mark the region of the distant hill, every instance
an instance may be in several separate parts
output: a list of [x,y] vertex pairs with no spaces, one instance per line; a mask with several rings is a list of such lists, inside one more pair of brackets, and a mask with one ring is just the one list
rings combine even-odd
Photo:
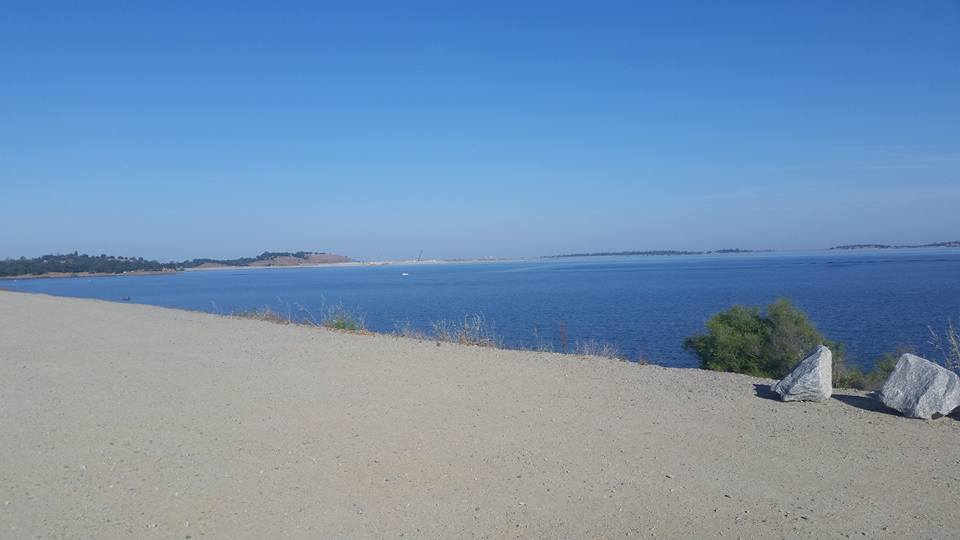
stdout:
[[300,251],[296,252],[265,252],[255,257],[250,257],[234,259],[193,259],[179,264],[181,268],[241,267],[250,266],[261,267],[298,266],[318,264],[328,264],[352,262],[350,258],[340,255],[323,252],[313,252]]
[[828,249],[832,250],[848,250],[871,249],[901,249],[934,248],[960,248],[960,241],[943,242],[912,245],[898,245],[876,244],[856,244],[835,246]]
[[344,256],[322,252],[300,252],[265,252],[255,257],[222,260],[218,259],[195,259],[188,261],[163,263],[138,257],[110,256],[103,254],[98,256],[77,253],[49,255],[34,258],[25,258],[0,260],[0,277],[80,275],[103,275],[129,273],[148,273],[180,270],[189,268],[238,267],[255,266],[266,267],[297,266],[351,262],[350,258]]

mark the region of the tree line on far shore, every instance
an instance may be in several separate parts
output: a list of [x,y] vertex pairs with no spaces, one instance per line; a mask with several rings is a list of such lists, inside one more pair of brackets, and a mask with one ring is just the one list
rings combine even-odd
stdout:
[[222,260],[205,258],[178,262],[163,263],[138,257],[127,257],[102,254],[98,256],[75,252],[67,254],[51,254],[33,258],[5,259],[0,261],[0,277],[30,276],[58,273],[78,274],[83,273],[108,274],[117,274],[129,272],[151,272],[192,268],[209,263],[231,266],[244,266],[259,261],[274,259],[280,257],[292,257],[304,259],[315,253],[302,251],[294,252],[265,252],[255,257]]
[[137,271],[161,271],[165,269],[172,269],[176,266],[171,263],[166,264],[140,257],[126,257],[102,255],[90,255],[74,252],[66,255],[46,255],[35,258],[25,258],[0,260],[0,276],[8,277],[26,275],[41,275],[51,273],[97,273],[114,274]]

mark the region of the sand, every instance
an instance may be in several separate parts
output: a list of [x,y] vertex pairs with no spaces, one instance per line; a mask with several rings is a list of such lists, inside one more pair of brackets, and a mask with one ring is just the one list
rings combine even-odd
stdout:
[[850,392],[824,403],[779,403],[764,396],[768,381],[737,375],[636,365],[603,359],[477,348],[385,336],[358,335],[135,305],[0,292],[0,538],[483,538],[716,537],[733,538],[956,537],[960,532],[960,422],[951,417],[929,422],[907,419],[880,410],[870,397]]

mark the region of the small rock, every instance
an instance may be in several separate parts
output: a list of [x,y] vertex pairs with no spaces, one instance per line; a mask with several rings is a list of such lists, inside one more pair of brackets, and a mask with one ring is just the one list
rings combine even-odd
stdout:
[[781,396],[782,401],[823,401],[830,398],[832,394],[832,353],[826,346],[820,345],[814,352],[802,361],[783,379],[772,386],[772,390]]
[[913,418],[930,419],[936,416],[944,416],[949,414],[960,405],[960,376],[926,359],[910,354],[904,354],[899,359],[894,370],[890,375],[880,391],[880,398],[883,404],[900,412],[905,416]]

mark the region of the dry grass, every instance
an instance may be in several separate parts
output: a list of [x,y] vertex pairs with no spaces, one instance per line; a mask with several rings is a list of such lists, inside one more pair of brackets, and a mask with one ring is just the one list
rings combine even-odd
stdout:
[[[430,340],[476,346],[506,349],[500,336],[496,334],[493,324],[488,322],[482,314],[475,314],[456,321],[443,320],[432,323],[430,331],[420,330],[408,321],[395,324],[391,335],[420,340]],[[278,324],[296,324],[359,333],[368,333],[362,316],[340,304],[323,309],[321,317],[317,317],[301,305],[296,305],[298,317],[294,316],[290,307],[284,313],[268,306],[260,308],[235,310],[229,316],[270,322]],[[564,347],[561,353],[623,360],[627,360],[616,345],[595,339],[587,339],[582,341],[577,341],[571,351]],[[541,352],[554,352],[553,345],[535,328],[533,350]],[[561,325],[561,338],[565,338],[565,325]],[[641,356],[636,363],[647,364],[646,359]]]
[[233,317],[251,319],[270,322],[280,324],[290,324],[295,322],[287,315],[284,315],[269,307],[264,307],[260,308],[235,310],[229,314]]
[[357,332],[362,332],[366,330],[363,318],[340,304],[324,309],[320,318],[315,317],[311,312],[302,306],[296,305],[300,313],[300,318],[294,316],[288,305],[286,314],[268,306],[259,308],[235,310],[228,315],[234,317],[265,321],[280,324],[292,324],[321,327],[330,329]]
[[439,341],[487,347],[503,348],[502,340],[496,334],[492,324],[488,324],[482,313],[464,317],[463,321],[451,321],[443,320],[433,323],[433,338]]
[[414,327],[408,320],[402,323],[395,323],[392,335],[400,337],[421,340],[428,340],[433,338],[427,333]]
[[942,336],[935,332],[932,327],[928,327],[931,336],[930,343],[941,353],[944,366],[949,369],[960,375],[960,331],[954,326],[952,321],[948,320],[946,330]]
[[496,335],[492,324],[488,323],[482,315],[468,315],[461,321],[440,320],[432,323],[430,331],[426,331],[416,328],[408,321],[394,324],[394,330],[391,334],[395,336],[421,340],[433,340],[438,342],[444,342],[498,348],[505,348],[500,337]]
[[587,340],[577,341],[574,348],[574,354],[586,356],[593,356],[614,359],[624,359],[619,348],[615,345],[611,343],[602,341],[595,339],[585,339]]
[[552,343],[546,340],[542,333],[539,330],[536,326],[533,331],[534,343],[533,350],[540,352],[553,352],[554,350]]

